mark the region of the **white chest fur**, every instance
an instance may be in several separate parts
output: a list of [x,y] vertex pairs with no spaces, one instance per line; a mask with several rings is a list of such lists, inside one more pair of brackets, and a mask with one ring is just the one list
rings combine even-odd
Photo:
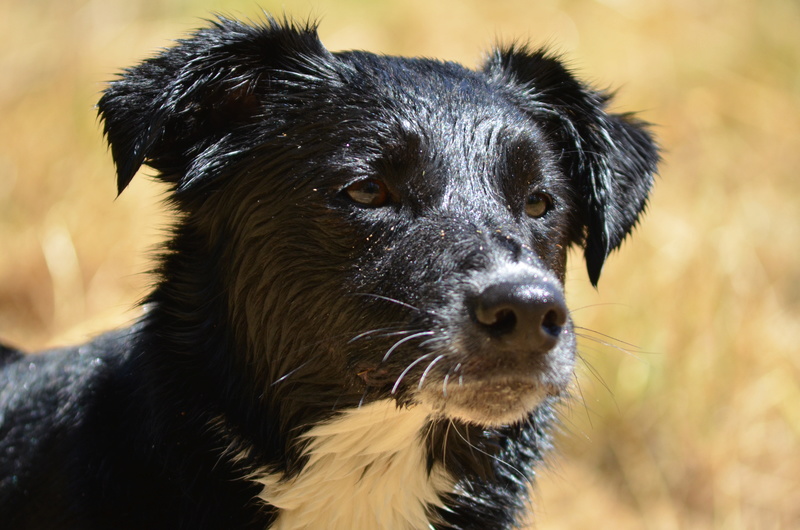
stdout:
[[286,481],[276,474],[266,474],[255,478],[265,486],[259,497],[281,510],[273,528],[281,530],[319,529],[344,530],[390,529],[407,530],[429,528],[429,507],[442,505],[439,494],[453,490],[453,479],[438,465],[428,474],[423,439],[429,411],[421,407],[398,409],[393,401],[385,400],[345,412],[330,421],[313,427],[303,436],[309,441],[305,451],[309,459],[300,474]]

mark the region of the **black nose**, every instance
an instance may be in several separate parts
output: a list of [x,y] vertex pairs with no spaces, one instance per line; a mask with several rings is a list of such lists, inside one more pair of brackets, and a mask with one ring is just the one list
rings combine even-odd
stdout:
[[509,348],[546,351],[554,347],[567,320],[567,308],[561,291],[558,287],[547,282],[537,281],[511,281],[495,283],[484,289],[474,301],[474,314],[478,323],[490,336],[503,341]]

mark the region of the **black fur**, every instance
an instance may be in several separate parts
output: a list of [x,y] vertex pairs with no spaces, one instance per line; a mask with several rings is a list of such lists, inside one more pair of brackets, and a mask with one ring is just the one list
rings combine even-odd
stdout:
[[[596,285],[606,256],[630,233],[644,207],[659,155],[642,121],[605,111],[609,96],[580,83],[555,57],[515,46],[493,52],[480,72],[452,63],[325,50],[313,28],[269,21],[258,26],[222,19],[125,73],[109,86],[98,105],[123,191],[143,163],[171,185],[170,200],[180,217],[160,261],[157,285],[146,300],[147,314],[131,328],[103,335],[89,344],[28,356],[0,347],[0,519],[10,528],[267,528],[276,511],[255,499],[261,487],[245,478],[262,467],[292,475],[303,469],[297,434],[345,409],[392,397],[403,407],[417,404],[419,387],[459,390],[460,381],[504,381],[518,371],[551,395],[510,425],[442,418],[428,431],[429,465],[439,462],[459,481],[444,510],[430,514],[434,528],[503,528],[513,526],[526,506],[526,490],[550,441],[553,406],[571,378],[575,344],[571,321],[545,322],[544,347],[508,339],[524,325],[487,306],[491,296],[523,296],[521,312],[540,289],[560,308],[567,247],[583,245],[590,278]],[[534,193],[546,193],[547,214],[526,216],[526,203]],[[442,355],[437,365],[425,361],[402,373],[423,354]],[[246,459],[231,458],[244,449]]]

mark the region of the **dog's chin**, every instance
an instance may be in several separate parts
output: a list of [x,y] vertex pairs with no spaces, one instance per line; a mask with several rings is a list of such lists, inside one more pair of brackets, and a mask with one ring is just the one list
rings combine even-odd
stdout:
[[544,385],[534,379],[518,378],[500,378],[468,382],[461,384],[447,386],[446,391],[440,386],[426,386],[417,393],[416,397],[418,401],[434,410],[436,414],[444,418],[457,420],[486,427],[497,427],[514,424],[526,419],[545,398],[551,395],[558,394],[559,390],[548,385]]

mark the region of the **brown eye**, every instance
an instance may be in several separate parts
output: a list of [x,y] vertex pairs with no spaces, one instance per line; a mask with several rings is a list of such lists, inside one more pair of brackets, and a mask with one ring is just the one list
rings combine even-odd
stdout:
[[552,207],[552,198],[547,194],[539,192],[535,192],[530,194],[527,199],[525,207],[525,211],[528,216],[532,218],[542,218]]
[[390,193],[386,184],[380,180],[376,179],[364,179],[351,184],[344,189],[345,192],[351,200],[361,205],[371,207],[380,207],[389,203],[391,198]]

